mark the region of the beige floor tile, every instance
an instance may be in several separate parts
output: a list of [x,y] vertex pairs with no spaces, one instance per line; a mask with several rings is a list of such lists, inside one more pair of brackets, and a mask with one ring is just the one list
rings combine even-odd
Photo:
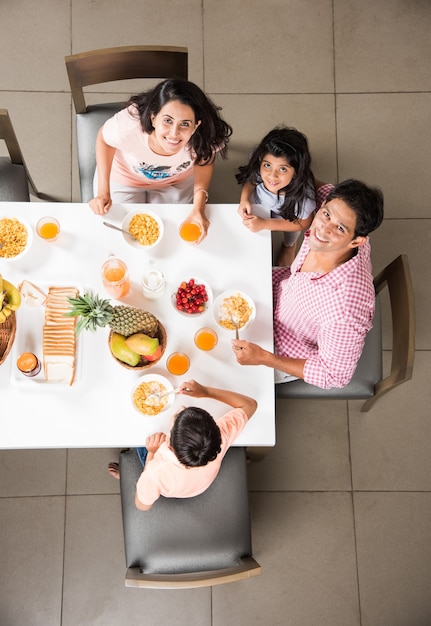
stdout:
[[39,497],[35,498],[0,498],[0,546],[1,560],[0,577],[1,599],[0,620],[3,626],[15,626],[27,624],[33,626],[59,626],[61,622],[62,571],[63,563],[64,516],[65,510],[63,497]]
[[[401,253],[407,254],[412,278],[415,303],[416,329],[416,350],[431,350],[431,327],[428,317],[431,307],[431,291],[429,287],[431,283],[431,219],[422,220],[408,219],[385,219],[381,227],[371,235],[373,268],[374,272],[378,272]],[[391,344],[385,341],[385,347],[390,349]]]
[[92,626],[117,626],[121,624],[139,626],[143,623],[154,624],[177,624],[181,626],[210,626],[210,590],[162,591],[125,588],[124,579],[126,570],[125,563],[120,499],[118,495],[100,496],[75,496],[67,498],[67,514],[65,556],[63,626],[75,626],[79,624],[88,624]]
[[0,450],[0,497],[24,496],[65,495],[66,486],[66,450]]
[[137,3],[132,0],[124,0],[120,3],[113,3],[108,0],[102,0],[90,3],[86,0],[73,0],[72,5],[72,54],[102,48],[132,45],[154,45],[183,46],[189,48],[189,79],[201,85],[203,76],[202,29],[201,4],[200,0],[185,0],[180,3],[173,3],[168,0],[162,0],[156,5],[146,0]]
[[329,93],[333,91],[332,38],[332,9],[330,0],[312,0],[306,3],[294,0],[282,3],[276,0],[268,0],[264,3],[256,2],[231,2],[225,0],[216,2],[205,1],[204,21],[206,90],[216,93]]
[[278,400],[276,407],[276,444],[263,461],[249,464],[249,490],[254,491],[318,491],[351,490],[346,403],[342,401],[330,401],[326,402],[299,400]]
[[41,0],[37,3],[3,2],[0,6],[0,22],[2,26],[2,36],[0,42],[0,56],[2,60],[0,67],[0,80],[1,90],[13,90],[27,92],[20,95],[25,101],[29,92],[63,90],[67,88],[67,75],[64,68],[64,56],[70,53],[70,12],[62,4],[48,0]]
[[307,136],[312,157],[312,169],[318,178],[331,181],[336,179],[335,115],[333,96],[320,94],[313,96],[301,94],[297,95],[260,95],[252,94],[224,95],[210,94],[216,104],[222,107],[222,116],[234,129],[229,145],[228,160],[217,160],[211,190],[211,202],[239,202],[240,188],[235,178],[239,166],[247,163],[250,152],[273,127],[282,124],[296,128]]
[[431,58],[431,12],[428,0],[416,0],[412,2],[401,0],[381,0],[377,3],[373,0],[335,0],[334,5],[336,86],[340,92],[377,92],[422,91],[431,89],[431,65],[424,60]]
[[68,449],[67,477],[67,494],[71,495],[84,494],[114,494],[119,493],[119,482],[111,477],[107,469],[109,462],[118,462],[120,449],[102,449]]
[[252,494],[252,521],[253,555],[263,568],[263,575],[234,585],[222,586],[213,590],[213,609],[215,626],[240,624],[250,626],[269,624],[276,626],[359,626],[359,614],[355,559],[352,502],[349,494],[290,494]]
[[426,626],[430,623],[431,609],[431,596],[429,592],[431,585],[431,550],[429,538],[431,511],[431,493],[358,493],[354,495],[355,511],[355,518],[361,603],[362,626]]
[[381,187],[385,196],[386,217],[428,218],[430,214],[428,186],[424,177],[424,165],[431,162],[431,93],[390,94],[380,93],[378,94],[342,94],[337,96],[337,127],[339,170],[340,181],[350,177],[362,179],[370,184],[375,184]]
[[429,442],[431,438],[431,423],[429,417],[429,407],[431,403],[431,391],[429,383],[429,373],[431,369],[431,352],[416,352],[413,379],[395,389],[380,399],[373,409],[366,414],[358,412],[358,402],[349,402],[351,454],[352,462],[353,486],[355,490],[402,491],[414,491],[431,490],[431,457],[429,453]]
[[8,109],[25,160],[33,180],[39,191],[52,197],[52,201],[70,202],[71,140],[70,109],[70,96],[63,93],[32,93],[24,94],[11,92],[1,94],[1,107]]

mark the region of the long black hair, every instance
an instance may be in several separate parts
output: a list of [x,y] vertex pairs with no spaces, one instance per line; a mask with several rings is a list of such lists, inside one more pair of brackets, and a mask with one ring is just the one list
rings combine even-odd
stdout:
[[282,191],[284,195],[284,203],[279,210],[283,218],[293,222],[297,220],[303,204],[307,199],[316,200],[315,183],[314,177],[311,167],[311,157],[306,136],[294,128],[280,125],[270,131],[253,151],[247,165],[239,167],[236,177],[238,183],[243,185],[247,182],[257,185],[262,182],[260,175],[260,166],[265,155],[270,154],[275,157],[284,157],[295,171],[292,181],[285,187],[278,192],[278,197]]
[[195,83],[182,79],[167,79],[150,90],[131,97],[126,106],[135,105],[141,124],[143,132],[150,134],[154,131],[151,118],[159,113],[162,107],[169,102],[176,100],[191,107],[194,113],[196,122],[200,120],[200,124],[190,139],[189,144],[196,155],[195,163],[205,165],[214,161],[216,151],[224,159],[227,155],[227,145],[233,129],[220,116],[221,107],[217,107]]

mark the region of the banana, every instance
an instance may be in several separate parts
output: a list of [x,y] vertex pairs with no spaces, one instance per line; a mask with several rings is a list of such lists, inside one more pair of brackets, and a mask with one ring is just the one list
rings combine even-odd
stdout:
[[21,303],[21,295],[18,289],[8,281],[5,279],[3,279],[3,288],[6,292],[8,301],[7,306],[12,310],[17,310]]

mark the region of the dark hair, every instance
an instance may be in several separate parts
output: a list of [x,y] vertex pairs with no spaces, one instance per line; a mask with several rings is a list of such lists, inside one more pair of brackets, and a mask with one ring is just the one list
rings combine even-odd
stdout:
[[262,182],[260,175],[261,162],[266,154],[270,154],[275,157],[284,157],[295,171],[292,181],[277,193],[284,192],[285,198],[284,203],[280,210],[282,217],[291,221],[296,221],[306,199],[316,200],[314,175],[311,170],[311,157],[306,136],[294,128],[280,125],[270,131],[253,151],[247,165],[240,167],[236,176],[237,182],[243,185],[247,182],[257,185]]
[[183,465],[191,467],[198,467],[203,466],[212,461],[216,458],[221,449],[221,437],[220,430],[212,416],[206,410],[196,407],[187,407],[178,413],[170,433],[170,444],[174,451],[178,459]]
[[384,214],[383,204],[384,205],[383,195],[380,189],[375,187],[370,187],[358,180],[349,179],[340,183],[333,188],[326,198],[326,202],[338,198],[345,202],[356,214],[356,223],[354,237],[361,236],[366,236],[371,232],[379,227],[382,222]]
[[160,83],[151,90],[131,97],[126,106],[135,105],[141,124],[143,132],[152,133],[154,129],[152,123],[151,117],[157,115],[163,106],[169,102],[176,100],[191,107],[194,113],[196,121],[202,121],[191,137],[189,144],[196,155],[195,163],[203,165],[210,163],[214,160],[216,151],[225,159],[227,155],[227,145],[233,129],[221,117],[219,113],[221,108],[216,106],[196,84],[183,79],[168,79]]

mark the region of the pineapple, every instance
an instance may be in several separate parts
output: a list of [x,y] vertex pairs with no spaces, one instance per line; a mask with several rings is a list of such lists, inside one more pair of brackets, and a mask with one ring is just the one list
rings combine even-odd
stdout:
[[80,295],[76,298],[67,298],[71,307],[69,312],[65,313],[65,316],[80,316],[76,329],[77,335],[84,329],[94,332],[100,327],[109,326],[113,332],[117,333],[126,337],[139,332],[145,333],[151,337],[156,337],[159,327],[157,318],[147,311],[124,305],[112,306],[109,301],[87,292],[82,296]]

